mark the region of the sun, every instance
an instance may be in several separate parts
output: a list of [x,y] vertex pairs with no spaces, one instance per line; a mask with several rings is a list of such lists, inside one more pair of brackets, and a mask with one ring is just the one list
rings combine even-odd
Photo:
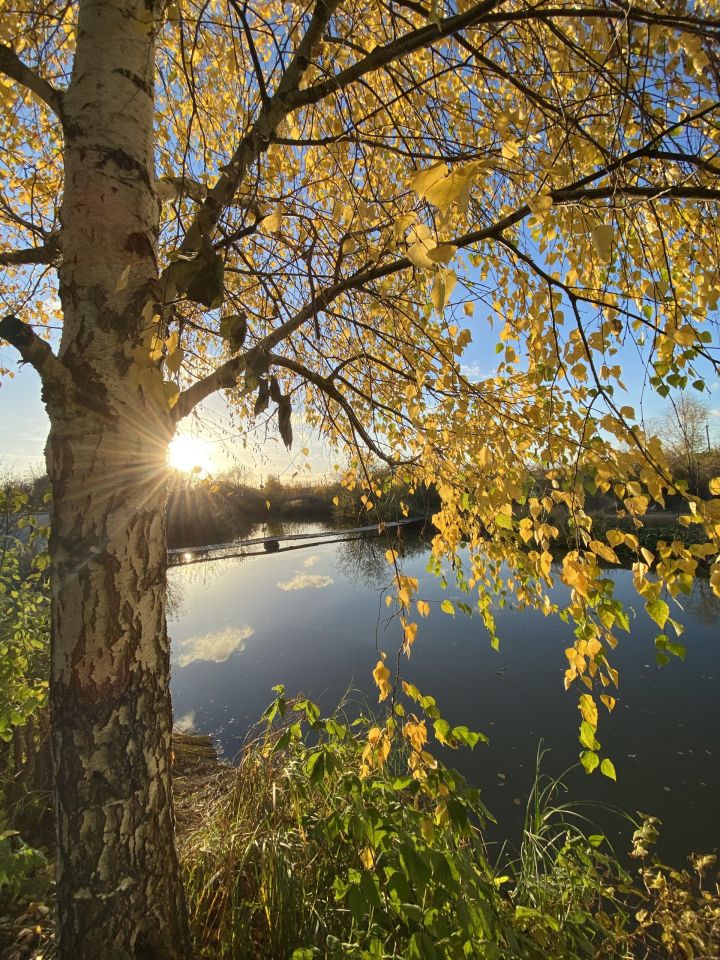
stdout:
[[181,472],[206,475],[212,472],[215,466],[211,451],[211,446],[207,441],[188,435],[178,435],[171,442],[168,449],[167,461],[170,467]]

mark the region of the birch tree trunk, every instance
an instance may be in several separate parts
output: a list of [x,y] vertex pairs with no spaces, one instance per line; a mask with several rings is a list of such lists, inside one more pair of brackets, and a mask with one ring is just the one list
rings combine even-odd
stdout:
[[71,83],[64,100],[66,182],[62,211],[62,265],[59,284],[65,323],[59,357],[74,381],[73,391],[45,385],[44,395],[52,425],[46,456],[55,502],[50,548],[54,579],[51,695],[58,831],[58,953],[63,960],[173,960],[189,956],[188,928],[174,844],[171,787],[171,709],[169,693],[169,655],[165,613],[166,557],[164,457],[172,431],[167,404],[129,382],[133,353],[143,341],[143,307],[157,272],[156,250],[159,213],[153,174],[153,94],[155,9],[137,0],[84,0],[80,4],[76,54]]

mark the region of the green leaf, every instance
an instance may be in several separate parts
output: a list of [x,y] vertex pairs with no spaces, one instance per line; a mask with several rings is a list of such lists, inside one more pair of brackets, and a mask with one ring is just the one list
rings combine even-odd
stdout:
[[268,381],[264,378],[259,380],[258,387],[258,393],[254,407],[254,416],[257,417],[267,409],[270,397]]
[[600,766],[600,770],[602,774],[616,782],[616,772],[613,764],[611,760],[607,758],[602,760]]
[[224,298],[224,262],[217,252],[209,250],[199,257],[200,262],[199,267],[187,288],[186,295],[188,299],[203,305],[210,309],[214,309],[222,305]]
[[450,725],[445,719],[438,719],[433,724],[435,735],[439,742],[453,747],[451,740],[452,736]]
[[293,435],[291,421],[291,405],[289,396],[283,396],[278,405],[278,424],[281,437],[288,450],[292,447]]
[[600,745],[595,736],[595,731],[589,722],[583,721],[581,724],[579,737],[580,743],[591,751],[599,749]]
[[488,737],[480,732],[470,731],[466,726],[462,725],[452,729],[452,737],[472,749],[480,741],[485,742],[489,742]]
[[662,631],[669,616],[669,607],[666,602],[659,598],[655,598],[646,602],[645,607],[648,614],[659,627]]
[[233,351],[239,351],[243,346],[247,333],[247,321],[245,312],[224,316],[220,322],[220,333],[223,338],[228,341],[229,345]]
[[600,761],[596,753],[591,750],[586,750],[580,756],[580,760],[587,774],[591,774],[597,767]]

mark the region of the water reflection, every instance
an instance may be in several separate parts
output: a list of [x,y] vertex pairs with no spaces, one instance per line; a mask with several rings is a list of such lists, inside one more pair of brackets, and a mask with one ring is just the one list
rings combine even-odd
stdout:
[[705,624],[716,625],[720,622],[720,599],[712,591],[709,581],[705,579],[696,579],[693,584],[692,592],[689,599],[684,604],[686,611]]
[[305,574],[297,574],[290,580],[277,582],[277,587],[284,591],[288,591],[306,589],[322,589],[334,583],[333,578],[328,576]]
[[[281,681],[293,694],[302,692],[331,712],[352,683],[367,696],[370,709],[382,711],[371,676],[378,649],[396,650],[402,636],[398,619],[389,621],[383,599],[394,572],[384,556],[389,544],[386,537],[364,537],[308,545],[250,558],[225,559],[172,569],[173,701],[176,715],[204,733],[213,733],[229,758],[238,754],[248,730],[272,698],[271,687]],[[462,770],[483,791],[483,798],[509,837],[518,829],[522,806],[531,787],[538,742],[543,739],[548,748],[546,772],[556,774],[577,762],[577,691],[564,692],[565,650],[573,640],[572,626],[536,611],[493,606],[502,643],[498,652],[491,648],[481,618],[460,616],[458,602],[469,598],[455,587],[449,570],[447,590],[427,570],[428,544],[406,534],[402,548],[402,573],[418,578],[420,595],[431,603],[431,614],[422,620],[411,660],[401,662],[402,676],[436,698],[445,719],[490,734],[490,744],[471,752],[432,747],[445,762]],[[603,755],[613,759],[619,783],[576,771],[570,784],[572,798],[585,797],[659,815],[665,822],[661,855],[681,860],[689,849],[708,849],[720,840],[717,812],[720,784],[716,732],[720,725],[720,648],[717,638],[720,603],[702,580],[673,616],[684,624],[685,664],[675,659],[661,670],[656,667],[654,638],[659,632],[632,590],[632,575],[626,570],[609,571],[617,598],[636,611],[612,658],[621,675],[613,714],[603,711],[600,734]],[[459,612],[453,617],[442,613],[439,601],[448,598]],[[551,598],[566,603],[567,589],[556,583]]]
[[364,536],[339,542],[336,553],[336,562],[338,570],[350,581],[359,581],[371,589],[383,589],[392,579],[392,572],[386,557],[386,551],[391,547],[398,555],[401,561],[422,555],[428,550],[428,543],[416,534],[403,533],[401,527],[398,534],[391,537],[377,536]]
[[196,661],[206,661],[218,663],[222,663],[226,661],[235,653],[243,652],[246,648],[246,641],[255,634],[254,628],[250,626],[239,628],[228,627],[222,630],[199,636],[190,637],[179,641],[180,652],[177,658],[178,665],[183,668]]

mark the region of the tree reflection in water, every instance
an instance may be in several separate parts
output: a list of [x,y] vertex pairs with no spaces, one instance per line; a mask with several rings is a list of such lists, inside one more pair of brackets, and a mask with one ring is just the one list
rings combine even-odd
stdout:
[[400,560],[424,553],[429,549],[429,543],[415,533],[408,533],[401,529],[396,532],[392,531],[385,535],[367,535],[339,542],[336,557],[337,570],[349,581],[359,580],[372,590],[383,589],[392,579],[392,572],[386,557],[386,552],[390,547],[398,553]]
[[720,622],[720,598],[714,595],[708,580],[699,575],[693,582],[691,595],[683,604],[683,599],[679,598],[685,610],[707,625],[714,625]]

